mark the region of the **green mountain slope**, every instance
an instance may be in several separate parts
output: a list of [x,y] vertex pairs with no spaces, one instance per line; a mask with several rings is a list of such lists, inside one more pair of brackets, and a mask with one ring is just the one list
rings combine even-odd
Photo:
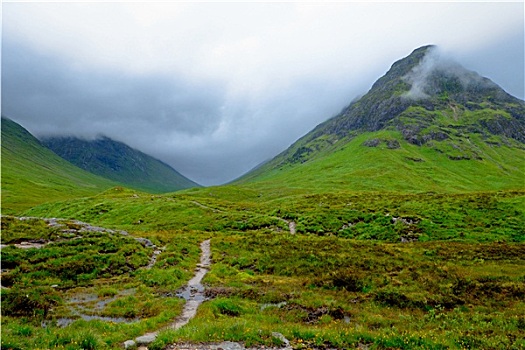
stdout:
[[20,212],[36,205],[46,202],[70,198],[92,195],[112,187],[115,183],[84,171],[64,160],[45,147],[22,126],[2,116],[1,123],[1,168],[2,214]]
[[121,183],[128,187],[154,193],[170,192],[193,187],[198,187],[199,185],[183,176],[171,167],[161,161],[121,143],[105,137],[90,141],[71,137],[46,138],[41,142],[61,157],[81,168],[92,173]]
[[[2,260],[2,306],[2,349],[71,347],[121,349],[125,340],[162,328],[180,313],[184,301],[171,294],[189,280],[199,264],[200,243],[211,238],[212,263],[204,281],[211,300],[201,304],[189,327],[161,332],[151,347],[164,348],[180,342],[239,341],[250,346],[272,348],[284,345],[275,332],[283,335],[293,348],[376,349],[524,349],[524,323],[525,205],[523,127],[523,104],[483,79],[452,64],[428,66],[425,47],[400,62],[365,97],[314,130],[276,158],[258,167],[234,185],[189,189],[170,194],[153,196],[118,187],[90,197],[41,204],[25,212],[26,216],[74,218],[97,226],[130,232],[127,236],[95,227],[96,232],[72,234],[83,226],[72,220],[65,221],[68,231],[39,220],[18,220],[13,217],[2,217]],[[21,238],[49,241],[40,249],[20,249],[11,244]],[[131,237],[148,237],[162,252],[138,245]],[[102,321],[107,317],[130,318],[131,324]],[[54,320],[71,317],[72,325],[61,328]],[[79,318],[84,315],[104,318],[90,321]]]
[[337,116],[321,124],[271,161],[242,177],[237,183],[257,182],[260,186],[287,185],[293,187],[328,190],[332,189],[414,191],[474,191],[525,188],[525,103],[508,94],[493,82],[452,62],[440,59],[433,46],[426,46],[416,50],[409,56],[393,64],[390,70],[376,82],[367,94],[347,107]]

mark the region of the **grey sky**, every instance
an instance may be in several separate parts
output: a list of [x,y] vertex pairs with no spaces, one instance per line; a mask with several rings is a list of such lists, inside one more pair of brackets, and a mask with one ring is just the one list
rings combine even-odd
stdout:
[[376,80],[386,72],[392,63],[422,45],[435,44],[464,66],[490,78],[514,96],[524,98],[524,3],[352,3],[153,3],[4,3],[2,23],[2,113],[16,121],[38,136],[55,135],[72,135],[88,137],[104,134],[163,160],[191,179],[205,185],[218,184],[234,179],[263,161],[274,156],[321,122],[336,114],[357,96],[366,92]]

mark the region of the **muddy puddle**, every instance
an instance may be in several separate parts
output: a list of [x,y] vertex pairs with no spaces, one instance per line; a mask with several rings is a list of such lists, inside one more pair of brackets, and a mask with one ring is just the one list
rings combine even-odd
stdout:
[[58,327],[64,327],[68,326],[79,319],[82,319],[86,321],[99,320],[107,322],[118,323],[132,323],[140,321],[140,318],[131,319],[120,317],[112,317],[93,315],[81,314],[77,314],[78,318],[58,318],[55,322]]
[[260,311],[262,311],[268,308],[280,308],[287,305],[287,302],[283,301],[284,302],[274,303],[266,303],[261,305],[260,307]]
[[[135,294],[136,290],[134,287],[130,289],[123,290],[114,296],[107,298],[101,300],[95,293],[78,293],[71,296],[66,301],[71,317],[63,317],[59,318],[54,321],[58,327],[65,327],[80,319],[87,321],[98,320],[116,323],[131,323],[141,321],[137,318],[112,317],[99,315],[95,313],[101,313],[107,305],[119,298]],[[49,323],[43,323],[42,326],[45,327]]]

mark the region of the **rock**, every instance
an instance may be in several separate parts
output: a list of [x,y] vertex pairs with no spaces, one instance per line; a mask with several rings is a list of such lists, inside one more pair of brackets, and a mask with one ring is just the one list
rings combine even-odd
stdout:
[[290,345],[289,340],[284,337],[284,335],[278,332],[272,332],[272,336],[275,338],[280,339],[278,340],[282,341],[285,346],[285,348],[291,348]]
[[47,222],[48,226],[53,227],[61,227],[65,226],[64,224],[60,223],[59,223],[57,218],[51,218],[49,219],[43,219]]
[[296,232],[296,223],[294,221],[290,221],[289,224],[290,235],[291,234],[295,234]]
[[64,229],[59,231],[66,235],[74,235],[79,231],[75,229]]
[[260,307],[260,311],[262,311],[266,309],[271,307],[280,308],[287,305],[287,302],[285,301],[277,303],[266,303],[261,305]]
[[242,344],[228,341],[226,341],[217,345],[217,350],[241,350],[245,349],[243,345]]
[[124,349],[126,349],[135,348],[136,346],[136,345],[135,341],[131,340],[128,340],[123,343]]
[[135,238],[136,241],[140,243],[144,246],[150,248],[156,247],[149,239],[143,238]]
[[36,217],[20,217],[19,220],[21,221],[34,220],[38,220],[38,218]]
[[387,148],[392,149],[396,149],[400,148],[400,145],[398,140],[394,139],[388,139],[386,140]]
[[156,340],[157,334],[158,333],[150,333],[136,338],[135,341],[137,345],[146,345],[151,343]]
[[83,232],[107,232],[107,230],[105,228],[94,226],[88,224],[84,224],[80,231]]
[[380,139],[374,138],[375,139],[370,139],[365,141],[362,145],[368,147],[375,147],[379,146],[379,145],[381,141]]

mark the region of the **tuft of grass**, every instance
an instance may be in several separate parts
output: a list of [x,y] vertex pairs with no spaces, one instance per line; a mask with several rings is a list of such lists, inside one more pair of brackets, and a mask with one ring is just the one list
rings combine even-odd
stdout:
[[97,290],[97,295],[100,297],[112,297],[118,294],[118,290],[116,288],[112,287],[103,287]]

